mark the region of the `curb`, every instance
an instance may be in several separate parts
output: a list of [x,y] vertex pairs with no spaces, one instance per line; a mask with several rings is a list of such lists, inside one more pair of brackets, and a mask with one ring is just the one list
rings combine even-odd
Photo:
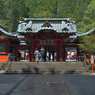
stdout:
[[0,70],[0,74],[5,73],[5,70]]
[[90,75],[95,75],[95,73],[90,73]]

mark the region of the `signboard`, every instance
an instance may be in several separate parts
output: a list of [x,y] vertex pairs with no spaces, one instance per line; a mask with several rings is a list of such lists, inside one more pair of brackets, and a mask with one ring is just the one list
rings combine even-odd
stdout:
[[91,64],[94,64],[94,57],[95,56],[91,55]]
[[6,52],[6,44],[4,43],[0,43],[0,52]]

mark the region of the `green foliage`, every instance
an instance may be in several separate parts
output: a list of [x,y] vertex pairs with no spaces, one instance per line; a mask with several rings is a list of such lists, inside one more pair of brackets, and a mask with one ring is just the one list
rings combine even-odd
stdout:
[[3,25],[1,26],[8,30],[11,30],[11,28],[9,24],[8,25],[8,20],[4,19],[0,19],[0,25]]
[[84,22],[84,21],[77,23],[77,28],[79,32],[84,32],[89,30],[93,28],[93,23],[86,25]]
[[95,51],[95,43],[94,45],[95,41],[95,33],[89,35],[83,36],[78,40],[80,40],[80,44],[78,44],[79,46],[82,50],[83,51],[84,51],[89,55],[94,53]]
[[[72,20],[76,20],[77,27],[79,32],[81,32],[86,31],[89,27],[92,28],[92,22],[94,25],[95,17],[94,18],[95,11],[95,7],[94,9],[95,3],[94,5],[95,0],[27,0],[29,1],[25,0],[0,0],[0,21],[5,21],[5,22],[3,23],[0,23],[0,25],[3,25],[4,27],[8,27],[8,30],[12,31],[16,31],[17,30],[18,20],[22,20],[23,17],[28,18],[26,17],[33,18],[72,18]],[[5,25],[4,23],[6,22],[7,23]],[[83,26],[81,24],[82,22]]]
[[5,0],[0,0],[0,19],[5,19],[5,15],[6,16],[5,14],[5,10],[6,4],[5,2],[4,4]]
[[[95,0],[92,1],[94,2],[92,2],[87,6],[87,10],[84,11],[83,21],[78,23],[77,22],[77,27],[80,32],[84,30],[86,31],[95,27]],[[81,24],[82,24],[82,25],[81,26]]]
[[34,13],[34,15],[33,16],[37,18],[37,17],[40,18],[52,18],[53,16],[53,14],[49,11],[46,11],[42,12]]

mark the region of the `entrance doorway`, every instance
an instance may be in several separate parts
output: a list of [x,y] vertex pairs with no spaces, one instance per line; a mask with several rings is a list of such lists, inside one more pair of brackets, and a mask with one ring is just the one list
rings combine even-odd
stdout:
[[77,61],[76,57],[77,59],[77,48],[75,47],[66,47],[65,49],[66,53],[65,57],[65,61]]
[[24,61],[22,60],[26,61],[24,60],[28,61],[29,49],[27,48],[19,48],[18,51],[17,60],[20,61]]
[[50,45],[51,44],[47,45],[43,45],[41,44],[37,46],[38,50],[41,51],[39,50],[43,47],[45,50],[44,60],[46,61],[46,55],[48,50],[49,54],[49,60],[50,62],[51,53],[53,57],[53,62],[54,60],[54,52],[57,52],[57,48],[56,44],[52,45],[54,44]]

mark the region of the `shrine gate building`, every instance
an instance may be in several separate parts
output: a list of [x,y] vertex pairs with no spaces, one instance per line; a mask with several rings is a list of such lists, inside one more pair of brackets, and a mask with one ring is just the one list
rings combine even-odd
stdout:
[[[78,33],[75,23],[75,21],[70,21],[70,19],[68,18],[53,18],[49,19],[43,18],[24,18],[24,20],[19,22],[18,27],[16,32],[12,32],[8,31],[4,28],[0,26],[0,36],[3,38],[0,38],[0,61],[6,61],[6,57],[7,58],[9,53],[13,53],[15,56],[15,61],[17,61],[19,56],[18,52],[20,52],[21,56],[21,59],[19,60],[23,60],[34,61],[34,54],[35,48],[38,48],[39,52],[42,46],[43,48],[44,46],[45,52],[48,51],[51,55],[51,52],[54,58],[54,52],[58,53],[57,54],[57,61],[77,61],[77,57],[79,53],[79,50],[77,45],[78,41],[77,38],[85,34],[89,34],[88,32],[86,33]],[[28,58],[26,58],[26,53],[28,53]],[[4,39],[3,37],[4,35]]]

